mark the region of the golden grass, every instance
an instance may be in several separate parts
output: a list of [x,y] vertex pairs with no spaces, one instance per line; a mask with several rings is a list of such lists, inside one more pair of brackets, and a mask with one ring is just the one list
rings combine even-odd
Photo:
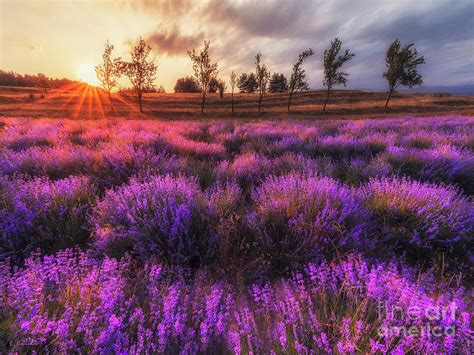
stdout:
[[[321,90],[310,91],[299,94],[294,99],[290,114],[286,110],[287,94],[267,94],[263,100],[263,113],[257,114],[258,98],[256,94],[235,94],[235,114],[231,115],[231,103],[230,94],[225,94],[224,99],[220,99],[218,94],[209,94],[205,114],[200,114],[200,94],[144,94],[144,113],[140,115],[135,98],[127,95],[113,94],[112,98],[114,109],[112,113],[108,96],[102,90],[83,84],[76,84],[65,88],[49,90],[46,94],[35,88],[16,88],[0,87],[0,115],[12,117],[36,117],[90,119],[113,118],[142,118],[175,119],[228,118],[255,119],[259,118],[276,119],[287,119],[291,118],[306,119],[378,117],[412,115],[457,114],[474,115],[474,96],[453,96],[449,94],[422,94],[400,93],[394,94],[388,111],[384,109],[386,92],[367,92],[351,90],[337,90],[333,92],[325,113],[322,109],[325,99],[325,92]],[[33,100],[29,97],[33,93]]]

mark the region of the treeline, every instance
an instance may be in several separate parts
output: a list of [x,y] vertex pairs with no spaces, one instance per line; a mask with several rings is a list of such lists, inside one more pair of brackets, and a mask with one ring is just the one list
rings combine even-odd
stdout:
[[[257,80],[255,75],[252,71],[251,73],[242,73],[237,78],[236,86],[239,90],[240,93],[253,93],[257,92],[258,86]],[[199,82],[192,76],[186,76],[177,80],[174,89],[174,93],[197,93],[201,92],[201,87]],[[273,73],[268,82],[268,87],[266,87],[266,91],[273,93],[284,93],[288,91],[288,81],[284,74],[278,73]],[[226,88],[225,81],[214,78],[210,81],[208,93],[215,93]]]
[[[107,40],[102,58],[102,63],[96,66],[95,70],[102,87],[109,95],[110,103],[113,111],[111,92],[117,85],[119,79],[123,75],[129,78],[134,93],[137,99],[140,112],[143,112],[142,101],[142,94],[153,90],[157,68],[154,59],[150,57],[152,49],[141,37],[136,46],[132,48],[130,61],[124,61],[120,58],[111,58],[114,47]],[[302,91],[309,90],[308,75],[303,67],[304,63],[316,53],[310,48],[299,54],[288,78],[282,73],[271,73],[264,61],[262,53],[258,52],[255,57],[255,71],[238,75],[233,70],[230,79],[232,113],[234,113],[234,92],[236,88],[245,93],[258,93],[258,112],[261,112],[262,102],[265,93],[270,92],[286,93],[288,97],[288,111],[290,111],[291,103],[295,94]],[[178,93],[201,93],[201,113],[204,112],[207,93],[219,92],[222,99],[227,86],[226,81],[218,76],[219,72],[217,63],[212,61],[209,50],[210,42],[205,40],[203,48],[199,50],[194,49],[187,52],[193,66],[194,77],[188,76],[177,80],[174,90]],[[386,69],[383,75],[388,84],[388,95],[385,108],[387,108],[392,94],[399,86],[414,87],[422,84],[422,77],[417,70],[418,65],[425,63],[424,56],[419,56],[413,42],[403,45],[397,38],[389,46],[385,55]],[[353,58],[355,54],[348,49],[342,50],[342,41],[338,38],[334,38],[323,54],[324,73],[322,81],[327,91],[326,101],[323,108],[323,112],[329,100],[331,89],[335,86],[341,85],[346,86],[349,75],[343,68],[344,64]]]
[[[315,54],[311,48],[300,53],[288,79],[284,74],[276,72],[271,74],[264,62],[260,51],[255,57],[255,72],[237,74],[233,71],[230,78],[232,101],[232,114],[234,110],[234,102],[233,97],[235,88],[239,89],[240,93],[258,93],[258,112],[261,111],[262,99],[265,93],[288,93],[288,111],[290,111],[292,99],[296,93],[310,89],[306,72],[302,66],[307,59]],[[424,56],[419,56],[413,43],[403,45],[397,38],[388,47],[385,58],[386,64],[386,70],[382,75],[388,81],[389,90],[385,108],[387,108],[392,94],[399,86],[414,87],[422,84],[422,77],[417,70],[418,65],[425,63]],[[188,51],[195,73],[194,78],[188,76],[177,80],[173,91],[180,93],[202,92],[201,112],[204,112],[206,93],[216,92],[214,87],[220,87],[219,91],[222,99],[226,81],[217,78],[218,74],[217,63],[212,63],[209,56],[209,42],[204,41],[204,49],[200,52]],[[342,41],[336,37],[330,44],[329,48],[323,52],[323,61],[324,73],[322,82],[327,91],[326,98],[322,111],[325,111],[330,95],[331,89],[335,86],[341,85],[346,86],[349,74],[341,68],[356,55],[348,49],[342,50]]]
[[55,78],[50,78],[41,73],[34,75],[25,74],[23,75],[13,71],[5,71],[0,69],[0,86],[19,87],[36,87],[41,88],[45,91],[51,88],[57,88],[76,82],[66,78],[59,79]]

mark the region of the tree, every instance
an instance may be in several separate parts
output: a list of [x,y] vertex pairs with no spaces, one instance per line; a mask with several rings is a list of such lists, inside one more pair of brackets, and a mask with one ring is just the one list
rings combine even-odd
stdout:
[[250,73],[248,76],[248,79],[246,83],[246,92],[249,93],[253,93],[257,91],[258,87],[258,85],[256,77],[254,73]]
[[148,91],[154,87],[153,80],[154,82],[157,67],[154,63],[154,60],[149,58],[151,47],[140,37],[138,44],[134,48],[131,54],[131,62],[120,62],[120,71],[129,78],[132,85],[139,104],[140,113],[143,113],[142,100],[142,94],[146,91]]
[[204,41],[204,47],[202,51],[198,53],[193,49],[192,51],[188,51],[188,55],[193,63],[193,68],[196,78],[200,84],[202,93],[201,113],[205,112],[204,111],[206,94],[209,88],[209,84],[214,77],[215,79],[218,73],[217,63],[212,63],[210,57],[209,53],[209,49],[210,41]]
[[268,80],[270,76],[270,73],[267,68],[265,64],[262,63],[262,57],[261,52],[258,52],[255,58],[256,60],[255,64],[256,68],[255,75],[257,83],[257,89],[259,94],[258,111],[260,114],[261,110],[261,104],[263,96],[266,91]]
[[215,78],[212,78],[209,84],[209,87],[208,92],[211,93],[215,93],[219,92],[220,97],[222,100],[224,92],[226,88],[226,85],[224,81],[220,79],[217,79],[217,77],[213,77]]
[[230,77],[231,93],[231,111],[233,115],[234,113],[234,91],[238,81],[237,76],[237,75],[233,70]]
[[302,65],[306,59],[314,54],[314,51],[310,48],[307,50],[302,52],[299,56],[297,61],[294,65],[290,79],[288,91],[289,95],[288,106],[288,111],[290,111],[290,107],[292,98],[295,92],[306,90],[309,90],[309,86],[307,82],[307,77],[306,73],[304,69],[302,69]]
[[219,79],[217,84],[217,88],[219,92],[220,98],[223,99],[225,90],[226,90],[227,86],[224,80]]
[[32,87],[45,85],[45,87],[52,88],[57,88],[72,84],[73,83],[77,83],[77,81],[73,81],[69,79],[64,78],[60,79],[55,79],[44,76],[44,74],[30,75],[26,74],[22,75],[13,71],[5,71],[0,69],[0,86],[18,87]]
[[157,90],[157,93],[166,93],[166,90],[165,89],[161,84]]
[[274,93],[280,93],[287,92],[288,90],[288,84],[287,79],[284,74],[276,73],[274,73],[270,78],[268,91]]
[[188,76],[187,77],[178,79],[174,87],[174,92],[177,93],[197,93],[201,92],[201,88],[200,88],[199,84],[195,78]]
[[45,95],[46,93],[47,95],[49,86],[48,79],[43,73],[39,73],[37,74],[38,82],[38,86],[39,86]]
[[243,73],[238,77],[237,86],[242,94],[247,92],[248,74],[244,73]]
[[111,110],[114,111],[111,94],[112,90],[116,87],[121,75],[120,68],[120,58],[111,59],[111,56],[114,46],[107,40],[105,44],[105,48],[102,56],[103,62],[95,67],[96,76],[105,92],[108,94]]
[[254,73],[246,74],[247,73],[242,73],[239,77],[238,79],[237,86],[238,87],[240,92],[243,93],[254,93],[257,89],[257,81]]
[[208,89],[208,93],[216,93],[218,90],[219,81],[218,81],[217,77],[215,77],[210,80]]
[[341,48],[342,43],[337,37],[332,41],[329,49],[325,50],[324,55],[324,74],[323,85],[327,86],[327,94],[325,103],[323,109],[324,112],[328,102],[331,88],[335,85],[342,85],[346,86],[348,73],[339,70],[348,60],[354,57],[354,53],[350,53],[350,50],[346,49],[343,55],[339,55]]
[[385,107],[387,109],[392,94],[400,85],[410,87],[419,86],[423,83],[421,75],[417,71],[417,66],[421,64],[425,64],[425,60],[423,56],[418,56],[418,53],[413,43],[406,44],[402,48],[400,41],[397,39],[392,42],[387,51],[385,60],[387,69],[382,76],[388,81],[389,87],[389,92]]

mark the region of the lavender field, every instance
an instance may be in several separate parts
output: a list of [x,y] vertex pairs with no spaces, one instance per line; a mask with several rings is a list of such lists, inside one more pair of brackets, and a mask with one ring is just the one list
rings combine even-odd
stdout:
[[472,338],[471,311],[474,216],[474,117],[450,116],[359,120],[283,121],[200,121],[112,120],[95,121],[0,118],[0,348],[8,352],[179,353],[293,354],[334,353],[470,353]]

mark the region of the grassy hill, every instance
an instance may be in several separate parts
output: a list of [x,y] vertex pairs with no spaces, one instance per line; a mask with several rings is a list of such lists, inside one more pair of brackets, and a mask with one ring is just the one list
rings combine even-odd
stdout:
[[[226,93],[221,100],[217,94],[209,94],[204,115],[199,114],[200,94],[144,94],[144,112],[140,118],[180,119],[199,118],[267,118],[278,119],[297,118],[301,119],[348,118],[391,116],[441,114],[456,114],[470,115],[474,114],[474,97],[432,93],[396,93],[391,100],[389,110],[384,109],[386,92],[369,92],[354,90],[336,90],[332,93],[326,112],[322,111],[326,93],[321,89],[298,94],[293,100],[291,112],[287,112],[287,94],[268,94],[264,97],[261,114],[257,113],[258,98],[256,94],[235,94],[235,114],[231,116],[231,95]],[[110,118],[114,117],[135,118],[139,115],[135,98],[130,95],[113,94],[114,111],[112,113],[107,95],[99,89],[83,84],[76,84],[67,88],[49,90],[46,94],[37,88],[22,88],[0,87],[0,115],[12,117],[42,117],[88,119]]]

